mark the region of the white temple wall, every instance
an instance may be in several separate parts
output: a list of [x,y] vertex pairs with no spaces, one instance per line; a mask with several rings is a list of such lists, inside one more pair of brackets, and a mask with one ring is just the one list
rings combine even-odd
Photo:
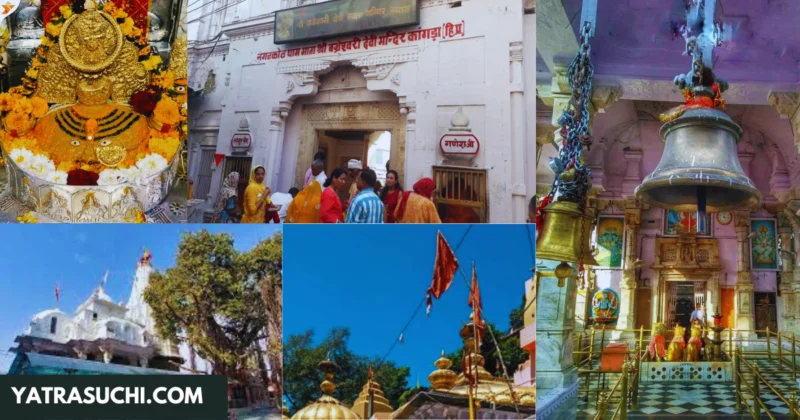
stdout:
[[[193,123],[204,114],[221,110],[215,153],[231,155],[230,140],[243,116],[247,115],[253,144],[249,151],[254,163],[267,166],[267,182],[274,191],[287,191],[294,183],[299,147],[298,120],[301,98],[316,96],[319,77],[339,65],[354,65],[369,74],[368,90],[390,92],[408,112],[407,131],[403,185],[410,185],[420,178],[432,174],[431,166],[442,163],[443,157],[439,151],[439,138],[449,129],[449,119],[460,104],[470,119],[470,125],[482,146],[474,163],[487,171],[491,222],[523,222],[527,214],[527,199],[535,189],[535,170],[524,162],[535,161],[535,148],[525,146],[533,140],[535,127],[527,127],[525,116],[532,113],[536,95],[520,96],[526,79],[535,79],[535,44],[522,34],[535,33],[535,15],[524,16],[521,2],[517,0],[463,2],[459,7],[449,7],[457,2],[421,1],[421,29],[438,28],[447,23],[464,24],[464,34],[449,39],[425,40],[338,53],[327,52],[306,57],[259,59],[261,53],[315,45],[323,41],[273,46],[272,16],[223,26],[230,44],[224,61],[208,58],[191,82],[193,90],[203,83],[212,61],[217,79],[216,91],[190,106]],[[197,49],[190,54],[190,75],[209,52]],[[215,199],[220,187],[221,165],[213,172],[210,195]],[[526,52],[519,71],[515,61]],[[192,133],[190,144],[203,136]],[[364,97],[356,96],[349,101],[361,101]],[[340,38],[345,41],[354,39],[352,35]],[[400,33],[419,28],[394,30]],[[375,31],[375,35],[383,35],[387,31]],[[371,33],[355,34],[360,38]],[[196,146],[190,145],[191,154]]]

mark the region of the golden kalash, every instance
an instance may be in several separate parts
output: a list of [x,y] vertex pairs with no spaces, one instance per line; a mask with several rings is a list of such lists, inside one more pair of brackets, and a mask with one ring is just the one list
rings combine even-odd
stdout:
[[175,178],[177,156],[186,138],[186,91],[187,69],[185,35],[175,39],[169,67],[163,65],[159,56],[153,53],[141,28],[136,27],[132,18],[111,0],[99,5],[91,0],[85,0],[83,11],[75,14],[70,6],[62,6],[46,25],[45,33],[21,84],[0,95],[0,109],[3,125],[2,150],[7,162],[9,188],[18,200],[40,214],[53,220],[73,222],[142,221],[144,213],[159,205],[168,194]]

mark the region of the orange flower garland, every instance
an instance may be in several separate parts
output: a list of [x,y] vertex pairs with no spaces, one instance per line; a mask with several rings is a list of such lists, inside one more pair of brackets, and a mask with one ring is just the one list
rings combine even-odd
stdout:
[[[35,154],[45,155],[55,162],[58,170],[66,172],[76,169],[98,172],[108,169],[99,164],[84,164],[79,168],[76,162],[60,161],[57,156],[50,157],[38,147],[38,142],[47,141],[47,137],[40,139],[22,136],[35,126],[35,120],[44,117],[49,110],[49,105],[44,99],[34,94],[37,88],[37,80],[42,68],[46,65],[49,49],[57,45],[63,24],[74,14],[71,7],[66,5],[60,7],[45,28],[45,33],[20,84],[11,88],[8,93],[0,94],[0,110],[5,116],[5,132],[0,129],[0,139],[6,154],[16,149],[26,149]],[[137,47],[139,60],[143,67],[151,73],[152,84],[149,90],[160,97],[153,117],[163,124],[164,131],[151,130],[150,139],[141,141],[135,157],[128,158],[118,167],[125,168],[133,166],[141,159],[151,154],[158,154],[171,161],[180,149],[183,137],[180,133],[188,118],[177,104],[168,97],[167,93],[174,89],[174,77],[163,65],[161,57],[153,53],[144,32],[124,10],[111,0],[97,6],[97,10],[113,17],[119,25],[126,39]],[[96,119],[89,119],[86,124],[87,134],[94,136],[98,128]]]

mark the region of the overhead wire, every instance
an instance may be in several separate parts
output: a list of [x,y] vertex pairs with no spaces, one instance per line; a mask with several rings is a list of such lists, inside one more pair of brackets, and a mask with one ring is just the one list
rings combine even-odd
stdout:
[[[393,342],[389,349],[385,354],[378,364],[378,367],[382,365],[388,357],[408,328],[413,320],[419,312],[427,300],[425,296],[416,308],[411,315],[403,328],[393,341]],[[454,254],[460,248],[471,229],[473,225],[469,225],[467,229],[464,233],[454,249]]]

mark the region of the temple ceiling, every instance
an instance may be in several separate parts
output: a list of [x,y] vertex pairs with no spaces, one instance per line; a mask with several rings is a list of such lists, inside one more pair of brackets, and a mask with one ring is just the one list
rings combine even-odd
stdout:
[[[690,70],[690,59],[684,55],[685,41],[675,30],[685,19],[684,0],[622,0],[611,2],[599,2],[596,35],[591,41],[595,78],[598,83],[614,83],[622,87],[622,99],[655,99],[661,101],[681,100],[680,92],[672,83],[673,76]],[[796,91],[800,76],[800,32],[796,28],[797,19],[787,18],[791,16],[800,16],[800,2],[793,0],[727,0],[718,2],[716,20],[723,22],[724,43],[714,50],[714,72],[733,84],[725,96],[729,103],[767,105],[769,91]],[[576,36],[580,18],[582,0],[549,0],[540,2],[537,10],[537,75],[539,82],[548,78],[554,68],[554,63],[569,61],[577,50]]]

